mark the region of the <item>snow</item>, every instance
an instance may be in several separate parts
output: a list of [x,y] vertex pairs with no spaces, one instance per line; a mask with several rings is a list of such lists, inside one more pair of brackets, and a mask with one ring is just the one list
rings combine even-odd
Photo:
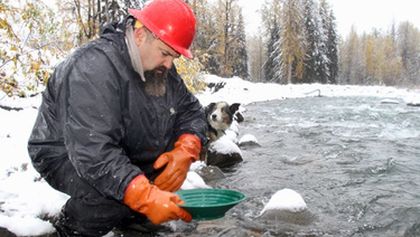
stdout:
[[212,151],[217,151],[218,153],[225,154],[232,154],[237,153],[241,154],[241,150],[239,148],[227,135],[220,137],[219,139],[210,144],[209,150]]
[[420,106],[420,95],[418,94],[411,94],[408,96],[406,96],[404,100],[405,100],[406,104],[414,106]]
[[[23,99],[19,98],[10,98],[0,93],[0,105],[23,109],[19,111],[0,109],[0,210],[0,227],[5,228],[19,236],[38,235],[52,233],[54,229],[50,223],[41,219],[42,216],[55,216],[69,196],[56,191],[50,187],[44,181],[39,179],[39,175],[33,168],[27,153],[27,141],[37,115],[37,108],[40,104],[41,96]],[[252,83],[236,77],[232,78],[222,78],[212,75],[204,75],[205,81],[214,83],[223,82],[227,84],[215,94],[208,90],[197,95],[201,103],[205,105],[211,102],[222,100],[232,103],[236,102],[241,103],[241,107],[246,107],[247,104],[254,102],[288,98],[315,96],[319,93],[323,96],[373,96],[408,102],[415,104],[420,104],[420,90],[400,89],[391,87],[373,86],[347,86],[314,84],[298,85],[283,85],[264,83]],[[233,140],[237,138],[240,125],[234,122],[234,127],[217,143],[212,148],[228,153],[241,152]],[[202,187],[206,185],[194,171],[205,165],[201,162],[195,162],[191,168],[188,178],[189,185]],[[289,204],[283,203],[284,207],[299,211],[304,203],[288,190],[288,194],[295,198]],[[251,134],[248,140],[256,140]],[[309,93],[314,91],[318,93]]]
[[254,135],[250,134],[246,134],[242,136],[239,141],[239,144],[249,143],[258,144],[258,140],[257,139]]
[[269,201],[264,207],[260,214],[260,216],[264,214],[266,211],[271,210],[286,210],[292,212],[299,212],[304,210],[308,207],[307,206],[304,200],[300,194],[295,191],[291,189],[286,188],[276,192],[270,199]]
[[210,186],[206,184],[202,178],[194,171],[190,171],[187,173],[187,177],[186,179],[181,187],[182,190],[194,189],[203,188],[211,188]]

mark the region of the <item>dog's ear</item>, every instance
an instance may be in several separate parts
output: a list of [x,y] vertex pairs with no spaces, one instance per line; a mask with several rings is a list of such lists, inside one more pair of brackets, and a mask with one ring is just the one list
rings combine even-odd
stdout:
[[234,104],[230,105],[229,109],[233,115],[239,108],[240,104],[241,103],[232,103]]
[[239,123],[243,122],[244,120],[244,118],[242,114],[238,111],[238,112],[234,114],[234,119]]
[[213,103],[208,104],[205,108],[205,113],[207,114],[211,111],[212,111],[214,107],[214,106],[217,104],[213,102]]

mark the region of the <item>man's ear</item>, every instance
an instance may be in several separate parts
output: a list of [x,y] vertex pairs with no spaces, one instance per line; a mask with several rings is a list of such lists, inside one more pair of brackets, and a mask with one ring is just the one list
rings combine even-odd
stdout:
[[137,46],[138,47],[139,47],[143,44],[146,39],[147,35],[146,30],[142,27],[140,28],[135,28],[134,30],[134,34],[135,42]]

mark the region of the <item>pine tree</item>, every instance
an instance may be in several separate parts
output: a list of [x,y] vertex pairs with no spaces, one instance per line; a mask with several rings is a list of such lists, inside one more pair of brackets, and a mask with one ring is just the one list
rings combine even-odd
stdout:
[[399,37],[398,40],[398,47],[402,61],[402,63],[405,73],[405,83],[408,85],[412,85],[419,84],[420,82],[420,33],[417,28],[414,27],[414,25],[408,22],[404,22],[399,25],[398,32]]
[[337,82],[338,70],[338,38],[335,23],[335,18],[333,12],[331,10],[328,18],[323,18],[322,16],[323,22],[324,32],[326,32],[326,41],[325,45],[326,49],[326,56],[328,60],[327,64],[328,64],[327,68],[329,73],[327,83],[331,83],[335,84]]
[[329,61],[326,54],[326,36],[324,33],[322,24],[321,19],[318,13],[318,8],[313,0],[303,0],[304,8],[304,16],[306,47],[306,52],[304,74],[302,80],[303,83],[310,83],[314,82],[327,83],[329,74],[328,67]]
[[279,44],[281,52],[282,58],[282,71],[284,71],[283,75],[285,75],[285,81],[288,83],[300,83],[302,80],[304,64],[305,52],[305,41],[304,28],[302,18],[302,6],[300,0],[285,0],[282,11],[282,20],[283,26],[281,32]]
[[245,29],[244,22],[242,14],[241,9],[237,9],[239,10],[239,15],[234,32],[234,39],[235,39],[233,47],[234,48],[234,52],[231,59],[233,70],[233,75],[241,77],[243,79],[248,79],[249,77],[248,66],[248,55],[246,45],[247,45],[246,40]]
[[279,44],[280,37],[281,5],[280,0],[274,0],[271,2],[266,2],[262,10],[263,14],[263,22],[265,26],[265,30],[267,33],[268,37],[266,40],[266,53],[267,57],[263,67],[264,75],[264,81],[281,83],[281,56]]

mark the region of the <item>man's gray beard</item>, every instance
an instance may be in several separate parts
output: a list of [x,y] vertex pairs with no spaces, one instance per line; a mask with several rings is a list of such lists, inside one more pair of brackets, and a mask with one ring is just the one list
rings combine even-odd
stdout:
[[146,71],[144,75],[146,79],[145,84],[145,90],[146,94],[161,97],[159,96],[164,96],[166,92],[166,83],[168,72],[168,70],[164,68],[158,68],[151,71]]

